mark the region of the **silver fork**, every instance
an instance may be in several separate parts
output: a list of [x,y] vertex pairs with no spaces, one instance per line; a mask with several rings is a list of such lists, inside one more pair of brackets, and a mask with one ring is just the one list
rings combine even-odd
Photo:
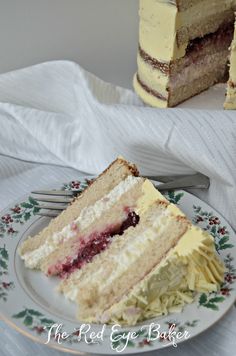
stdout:
[[[70,203],[73,202],[74,198],[78,196],[81,193],[77,191],[59,190],[39,190],[31,192],[38,197],[33,197],[36,201],[46,203],[48,204],[39,204],[38,207],[42,210],[49,210],[46,212],[40,212],[36,215],[51,217],[56,217],[61,211],[65,210]],[[164,191],[180,189],[208,189],[210,185],[210,181],[209,178],[202,174],[198,173],[193,175],[164,176],[146,176],[146,178],[151,179],[154,183],[158,190],[162,192]],[[164,182],[160,184],[158,182]]]

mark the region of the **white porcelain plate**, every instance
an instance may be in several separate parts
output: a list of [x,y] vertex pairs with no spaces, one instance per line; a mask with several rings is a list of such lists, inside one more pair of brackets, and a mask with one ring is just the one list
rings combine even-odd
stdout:
[[[37,202],[29,197],[25,198],[3,211],[0,216],[0,309],[2,318],[18,331],[39,342],[44,343],[48,340],[48,331],[53,325],[49,346],[73,353],[105,354],[112,355],[122,351],[123,354],[139,353],[154,350],[173,345],[174,341],[181,342],[188,338],[193,337],[204,331],[220,319],[234,303],[235,299],[236,275],[236,238],[232,229],[224,219],[219,214],[206,204],[187,192],[180,191],[173,193],[169,192],[166,196],[170,201],[178,205],[193,223],[208,231],[213,235],[218,253],[226,266],[225,280],[218,293],[196,295],[194,303],[185,307],[182,313],[173,314],[145,322],[142,326],[120,328],[118,324],[113,330],[111,326],[93,325],[87,325],[81,328],[81,323],[75,319],[76,306],[54,291],[59,280],[45,277],[41,272],[27,270],[16,252],[20,243],[29,236],[36,234],[48,224],[49,218],[40,217],[36,215],[38,211]],[[63,189],[83,190],[88,182],[84,178],[79,181],[63,184]],[[175,332],[180,332],[180,337],[177,341]],[[55,324],[63,325],[56,330]]]

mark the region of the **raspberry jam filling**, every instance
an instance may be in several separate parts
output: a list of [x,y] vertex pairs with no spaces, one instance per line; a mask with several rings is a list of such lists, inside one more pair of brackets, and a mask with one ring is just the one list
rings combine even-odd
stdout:
[[117,226],[113,226],[106,230],[102,232],[95,232],[90,235],[89,241],[79,252],[76,258],[71,262],[65,263],[60,266],[60,277],[64,278],[77,269],[79,269],[86,263],[90,262],[94,256],[105,250],[109,244],[112,238],[116,235],[121,235],[130,227],[135,227],[139,223],[140,217],[133,211],[128,213],[127,218],[123,221],[121,225]]

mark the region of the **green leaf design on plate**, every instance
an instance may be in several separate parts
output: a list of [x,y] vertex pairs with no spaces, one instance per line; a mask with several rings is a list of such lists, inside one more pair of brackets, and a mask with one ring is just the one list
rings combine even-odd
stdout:
[[212,303],[208,303],[204,304],[204,307],[217,311],[219,310],[219,308],[216,304]]
[[223,302],[225,298],[221,296],[217,297],[216,297],[209,299],[209,303],[216,303]]
[[135,347],[135,343],[133,341],[129,340],[127,344],[128,347]]
[[33,323],[33,317],[29,315],[27,315],[24,319],[23,323],[24,323],[25,326],[31,326]]
[[221,239],[219,242],[219,245],[223,245],[227,242],[229,241],[229,236],[225,236],[222,238]]
[[180,203],[179,202],[184,195],[184,193],[180,193],[176,195],[175,198],[176,203]]
[[29,309],[25,308],[25,309],[19,312],[19,313],[12,316],[13,318],[22,319],[22,323],[26,326],[30,328],[32,330],[38,333],[46,332],[45,331],[45,327],[47,327],[53,324],[55,324],[55,321],[45,317],[44,314],[34,309]]
[[1,256],[4,260],[8,260],[9,257],[8,252],[5,247],[5,244],[3,248],[0,248],[0,252]]
[[27,311],[30,315],[35,316],[39,316],[37,317],[43,316],[43,314],[33,309],[27,309]]
[[18,318],[16,319],[24,318],[26,316],[27,310],[24,310],[20,312],[14,315],[13,314],[13,318]]
[[41,323],[45,325],[51,325],[55,323],[53,320],[45,318],[41,319],[40,318]]
[[199,302],[200,305],[204,305],[207,301],[207,296],[204,292],[200,297]]
[[7,270],[8,267],[6,262],[2,259],[0,259],[0,267],[1,267],[5,270]]
[[225,299],[225,297],[221,296],[217,296],[216,293],[212,293],[216,295],[213,297],[211,297],[212,294],[207,295],[206,293],[202,293],[199,299],[199,307],[205,307],[209,309],[215,310],[215,311],[219,310],[218,303],[222,303]]
[[177,193],[174,191],[168,191],[167,195],[166,193],[166,197],[170,202],[171,203],[172,203],[176,205],[177,205],[181,202],[180,201],[184,195],[184,193]]
[[24,220],[27,221],[30,219],[31,215],[31,214],[32,213],[28,212],[24,214]]
[[29,197],[28,199],[30,203],[31,204],[35,206],[36,204],[36,206],[40,204],[34,199],[35,198]]
[[194,327],[198,324],[199,320],[192,320],[194,321],[190,322],[189,321],[184,324],[188,327]]
[[33,209],[33,213],[34,215],[38,213],[40,210],[40,208],[38,207],[34,207]]
[[0,279],[0,301],[6,302],[7,300],[8,295],[9,291],[13,289],[15,287],[13,282],[11,280],[10,282],[5,280],[6,279],[2,277],[5,276],[8,274],[8,265],[7,263],[9,258],[9,254],[4,244],[4,247],[0,247],[0,277],[1,275],[2,279]]
[[193,204],[193,208],[195,215],[193,219],[193,223],[196,224],[201,224],[201,228],[202,228],[207,231],[214,237],[216,249],[218,253],[222,250],[224,250],[229,249],[234,247],[234,245],[230,243],[228,243],[230,238],[229,233],[226,226],[223,226],[221,223],[220,218],[214,215],[213,212],[208,212],[203,210],[200,206],[198,207],[194,205]]
[[235,247],[234,246],[233,244],[223,244],[223,246],[222,244],[218,250],[223,250],[231,248]]
[[19,214],[15,215],[12,215],[12,216],[14,220],[21,219],[23,214]]
[[28,209],[32,209],[33,207],[33,205],[26,202],[24,202],[20,204],[21,206],[22,207]]

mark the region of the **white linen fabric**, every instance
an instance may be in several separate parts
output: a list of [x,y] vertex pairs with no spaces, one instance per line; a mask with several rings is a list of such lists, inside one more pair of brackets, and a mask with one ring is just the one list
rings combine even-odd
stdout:
[[[30,191],[55,182],[64,182],[78,178],[83,172],[95,174],[101,171],[118,155],[122,155],[137,163],[144,174],[171,174],[201,172],[211,177],[211,186],[209,192],[199,191],[194,192],[217,209],[236,227],[235,215],[236,211],[235,194],[236,149],[235,145],[236,113],[231,112],[175,109],[159,110],[145,107],[133,92],[103,82],[85,71],[75,63],[63,61],[56,61],[43,64],[6,74],[0,76],[0,209]],[[235,348],[236,309],[234,307],[224,319],[205,333],[189,342],[179,345],[177,349],[172,348],[159,351],[160,356],[169,355],[200,355],[206,354],[218,356],[228,356],[234,354]],[[12,330],[0,321],[0,345],[1,355],[59,355],[59,352],[34,343]],[[156,355],[156,351],[147,355]]]
[[236,113],[231,111],[174,109],[160,110],[144,106],[133,92],[104,82],[82,69],[78,64],[67,61],[53,61],[5,74],[0,76],[0,154],[32,162],[62,165],[93,174],[100,172],[117,156],[121,155],[138,164],[143,174],[183,174],[198,171],[211,178],[211,186],[208,192],[198,192],[199,196],[222,213],[235,229],[236,200],[232,198],[236,196],[235,178],[236,174]]

